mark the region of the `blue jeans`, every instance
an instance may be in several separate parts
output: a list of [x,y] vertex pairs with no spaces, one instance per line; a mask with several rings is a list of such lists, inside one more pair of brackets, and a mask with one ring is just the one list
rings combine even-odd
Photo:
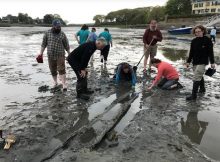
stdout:
[[169,80],[165,78],[164,78],[158,83],[158,87],[165,90],[171,90],[173,85],[177,84],[178,83],[178,79],[170,80]]

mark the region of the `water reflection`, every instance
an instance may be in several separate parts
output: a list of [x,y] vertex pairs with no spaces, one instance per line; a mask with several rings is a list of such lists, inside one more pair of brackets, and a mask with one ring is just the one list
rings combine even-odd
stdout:
[[189,51],[185,50],[181,50],[173,48],[162,48],[163,54],[165,57],[172,61],[185,60],[186,56],[187,56],[187,52]]
[[197,144],[200,144],[204,134],[208,125],[208,122],[203,121],[199,121],[198,118],[198,111],[190,111],[187,116],[187,118],[185,122],[183,118],[181,120],[181,126],[182,132],[183,134],[188,136],[192,143],[193,142]]

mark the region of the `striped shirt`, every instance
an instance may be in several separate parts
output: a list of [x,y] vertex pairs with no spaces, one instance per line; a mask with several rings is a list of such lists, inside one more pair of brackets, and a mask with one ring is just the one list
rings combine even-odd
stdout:
[[67,38],[64,32],[61,31],[59,34],[55,34],[51,31],[53,30],[48,30],[44,35],[41,47],[44,48],[48,47],[47,48],[47,54],[49,59],[56,60],[60,57],[64,57],[65,55],[65,50],[68,51],[70,47],[69,48],[69,43]]

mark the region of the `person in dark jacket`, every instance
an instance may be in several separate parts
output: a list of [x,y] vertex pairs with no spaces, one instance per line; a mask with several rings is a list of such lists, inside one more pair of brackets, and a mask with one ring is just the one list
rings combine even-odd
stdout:
[[77,83],[76,88],[77,94],[77,98],[79,98],[87,100],[89,99],[89,94],[93,93],[93,91],[89,91],[87,87],[87,71],[86,69],[88,65],[90,58],[97,49],[100,50],[102,50],[106,45],[107,44],[105,39],[104,38],[100,38],[95,41],[97,42],[88,42],[81,45],[72,51],[68,57],[67,56],[67,60],[70,65],[74,71],[77,77]]
[[[162,35],[161,31],[157,28],[157,21],[155,20],[151,20],[149,26],[149,28],[145,30],[144,37],[143,35],[144,51],[144,56],[145,54],[144,63],[144,72],[147,72],[146,69],[147,64],[149,56],[150,58],[150,60],[156,56],[157,52],[157,42],[161,42],[163,38]],[[151,62],[149,62],[149,72],[151,72]]]
[[[210,61],[211,65],[211,68],[215,68],[214,59],[213,44],[210,38],[207,37],[206,34],[207,33],[205,27],[204,27],[200,25],[198,26],[197,26],[193,29],[193,33],[197,37],[192,40],[190,49],[189,56],[187,60],[186,67],[187,67],[187,69],[192,61],[194,74],[193,79],[193,85],[192,94],[185,99],[187,100],[196,100],[198,91],[202,93],[205,93],[205,84],[203,76],[205,72],[205,68],[209,63]],[[199,89],[200,87],[200,91]]]
[[118,84],[121,82],[131,82],[132,86],[134,87],[137,81],[135,72],[132,67],[132,66],[127,63],[123,62],[125,63],[120,63],[115,70],[115,74],[116,73],[114,77],[117,85]]

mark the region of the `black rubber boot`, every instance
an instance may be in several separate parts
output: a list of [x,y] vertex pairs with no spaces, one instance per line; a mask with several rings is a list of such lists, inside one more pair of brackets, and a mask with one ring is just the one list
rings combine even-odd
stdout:
[[190,96],[186,97],[186,100],[190,101],[191,100],[196,100],[197,99],[197,95],[200,84],[200,81],[194,81],[193,83],[193,87],[192,94]]
[[84,78],[83,81],[83,93],[87,94],[88,95],[89,95],[94,93],[95,92],[89,89],[88,88],[87,78]]
[[200,86],[199,93],[205,93],[206,92],[204,79],[203,76],[200,82]]
[[79,80],[81,81],[77,81],[76,89],[77,93],[77,98],[79,98],[84,100],[88,100],[91,98],[89,96],[85,94],[84,85],[85,87],[84,80]]

